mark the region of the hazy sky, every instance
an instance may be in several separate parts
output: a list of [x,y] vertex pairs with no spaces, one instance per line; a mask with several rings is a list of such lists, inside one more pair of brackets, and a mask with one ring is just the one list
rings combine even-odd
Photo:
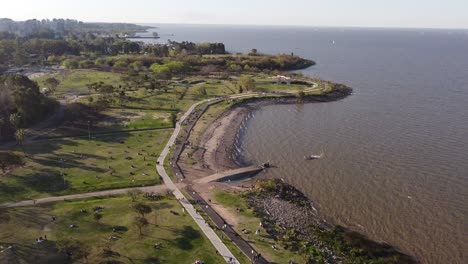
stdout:
[[344,26],[385,27],[461,28],[468,28],[468,0],[295,0],[231,0],[227,1],[219,0],[0,0],[0,17],[6,17],[18,20],[52,18],[72,18],[84,21],[110,22],[157,23],[235,24],[274,25]]

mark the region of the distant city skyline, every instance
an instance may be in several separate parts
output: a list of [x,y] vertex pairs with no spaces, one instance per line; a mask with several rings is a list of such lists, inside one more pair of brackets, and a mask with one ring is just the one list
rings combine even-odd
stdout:
[[68,18],[89,22],[164,23],[207,24],[260,25],[281,25],[347,27],[376,27],[399,28],[455,28],[468,29],[468,0],[449,0],[445,1],[435,0],[395,0],[391,1],[377,0],[330,0],[326,1],[310,0],[268,1],[264,0],[240,0],[234,1],[204,0],[191,1],[185,0],[155,0],[151,1],[143,0],[124,1],[120,0],[82,0],[78,1],[64,0],[50,0],[44,1],[36,0],[8,1],[1,3],[0,18],[10,18],[14,20]]

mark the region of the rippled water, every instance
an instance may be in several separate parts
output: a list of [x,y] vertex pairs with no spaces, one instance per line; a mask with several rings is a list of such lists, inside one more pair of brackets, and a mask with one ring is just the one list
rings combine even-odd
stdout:
[[[279,167],[261,176],[283,178],[303,191],[316,202],[321,212],[333,222],[349,226],[379,240],[386,241],[417,257],[425,263],[468,263],[468,254],[468,35],[467,31],[431,30],[382,30],[270,27],[188,26],[161,25],[158,32],[175,34],[163,37],[176,40],[209,41],[223,41],[231,51],[246,51],[252,48],[271,53],[291,52],[316,60],[318,65],[302,72],[306,74],[345,83],[354,88],[355,94],[339,102],[298,105],[275,105],[260,108],[246,121],[239,147],[246,162],[263,162],[268,160]],[[324,152],[324,159],[305,162],[303,156]]]

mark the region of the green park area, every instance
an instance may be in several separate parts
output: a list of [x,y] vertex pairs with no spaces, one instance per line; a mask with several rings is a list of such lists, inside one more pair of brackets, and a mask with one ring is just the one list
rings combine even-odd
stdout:
[[192,263],[197,260],[207,263],[223,263],[223,259],[196,225],[188,214],[184,213],[178,201],[171,196],[159,196],[155,199],[147,199],[141,194],[132,194],[133,198],[127,195],[107,198],[94,198],[90,199],[8,209],[0,211],[0,264],[21,263],[147,263]]
[[15,161],[16,165],[6,167],[4,175],[0,179],[0,202],[23,200],[40,197],[61,195],[127,187],[155,185],[162,183],[154,168],[158,156],[172,131],[171,129],[144,132],[122,133],[113,135],[93,136],[90,141],[88,137],[80,138],[66,138],[34,142],[17,148],[15,155],[19,157],[20,161]]
[[88,85],[92,83],[103,82],[104,84],[111,85],[117,87],[123,83],[121,80],[122,74],[112,72],[100,71],[88,69],[77,69],[73,70],[64,70],[58,73],[50,74],[39,77],[35,79],[41,87],[45,87],[50,88],[49,85],[44,81],[49,78],[55,78],[60,82],[56,88],[55,95],[59,96],[64,94],[85,95],[90,93],[90,89],[88,89]]

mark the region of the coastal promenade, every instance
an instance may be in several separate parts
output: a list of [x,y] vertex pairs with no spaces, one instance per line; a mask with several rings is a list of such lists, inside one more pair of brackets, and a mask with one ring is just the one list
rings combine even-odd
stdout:
[[254,264],[264,264],[269,263],[264,257],[257,253],[255,249],[234,230],[232,226],[226,224],[225,220],[201,197],[201,195],[194,191],[191,187],[187,187],[187,190],[194,201],[198,201],[201,208],[216,226],[216,227],[226,235]]
[[158,159],[156,167],[157,171],[162,178],[165,184],[173,193],[175,197],[179,200],[186,211],[194,220],[200,228],[216,249],[219,254],[224,258],[227,263],[239,263],[238,261],[232,253],[221,240],[214,231],[198,213],[194,207],[179,189],[173,182],[166,172],[164,166],[164,162],[181,129],[181,124],[192,112],[198,105],[211,101],[213,99],[209,99],[193,104],[176,124],[176,127],[172,135]]

